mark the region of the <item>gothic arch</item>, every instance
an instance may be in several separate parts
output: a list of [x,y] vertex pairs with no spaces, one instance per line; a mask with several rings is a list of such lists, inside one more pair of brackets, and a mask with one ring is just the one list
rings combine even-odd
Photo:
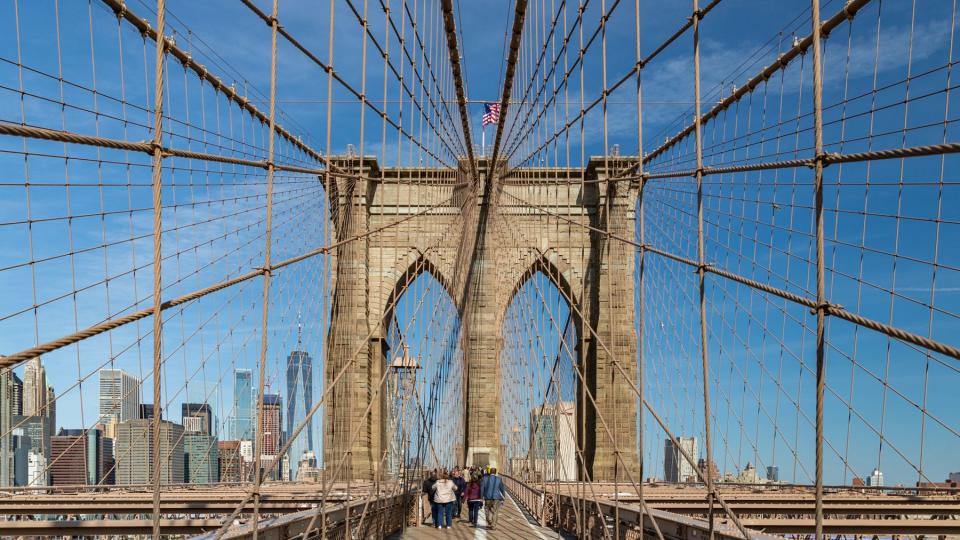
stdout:
[[580,314],[584,312],[583,302],[574,289],[575,279],[575,272],[572,266],[555,250],[549,249],[544,252],[539,252],[530,259],[515,268],[514,276],[511,280],[513,285],[508,294],[500,303],[497,321],[501,325],[507,309],[523,285],[538,272],[542,272],[560,291],[565,300],[570,306],[570,313],[573,318],[579,333],[581,319]]
[[[453,292],[449,280],[439,266],[430,255],[430,250],[423,252],[417,249],[412,249],[409,254],[405,257],[394,267],[395,271],[392,275],[397,275],[389,292],[385,297],[383,304],[379,312],[382,314],[381,335],[386,337],[395,315],[396,303],[413,282],[420,274],[428,273],[436,279],[444,289],[451,301],[455,305]],[[458,316],[463,315],[458,312]]]

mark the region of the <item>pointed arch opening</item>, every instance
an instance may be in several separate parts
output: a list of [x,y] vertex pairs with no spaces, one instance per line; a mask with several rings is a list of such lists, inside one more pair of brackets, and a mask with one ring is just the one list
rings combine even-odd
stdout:
[[463,394],[464,356],[460,337],[461,319],[444,277],[428,258],[421,256],[402,274],[388,300],[384,316],[383,361],[386,372],[386,386],[383,401],[384,413],[383,438],[386,450],[386,470],[389,475],[399,475],[404,468],[453,466],[462,448],[463,418],[462,410]]
[[566,278],[547,258],[541,257],[522,274],[505,308],[501,330],[502,345],[500,359],[501,410],[500,435],[505,467],[511,474],[537,481],[560,480],[577,480],[580,475],[580,454],[577,433],[580,378],[578,372],[582,363],[580,307]]

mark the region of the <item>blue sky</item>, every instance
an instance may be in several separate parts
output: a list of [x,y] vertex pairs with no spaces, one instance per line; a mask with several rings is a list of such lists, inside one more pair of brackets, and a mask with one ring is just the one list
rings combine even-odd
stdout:
[[[152,285],[149,155],[6,137],[0,139],[0,216],[1,352],[16,351],[149,304]],[[829,298],[854,312],[956,345],[960,307],[960,251],[957,243],[960,197],[951,156],[828,167],[825,191]],[[150,139],[154,48],[98,2],[19,1],[0,8],[0,120],[136,141]],[[937,481],[958,468],[958,405],[951,391],[960,377],[955,359],[931,356],[871,332],[831,319],[827,403],[827,482],[842,483],[879,465],[891,482]],[[848,25],[840,25],[825,47],[824,136],[829,152],[854,152],[956,140],[951,45],[955,32],[951,2],[873,2]],[[812,471],[812,318],[806,311],[716,278],[708,281],[714,448],[721,470],[779,464],[782,479],[810,482]],[[263,262],[265,189],[262,170],[168,158],[165,173],[164,296],[182,294],[250,270]],[[810,171],[805,168],[706,177],[704,192],[707,257],[722,267],[800,294],[813,294]],[[222,421],[231,415],[233,368],[255,368],[259,354],[261,281],[255,280],[167,313],[164,402],[211,401]],[[678,435],[703,435],[696,280],[689,269],[650,256],[645,281],[647,310],[647,392]],[[704,128],[705,161],[712,165],[810,156],[811,63],[807,54]],[[702,95],[705,110],[772,61],[809,29],[808,1],[757,2],[726,0],[705,17],[701,32]],[[269,28],[236,2],[170,0],[168,22],[178,45],[265,111],[269,87]],[[167,73],[168,143],[179,148],[260,159],[266,156],[266,131],[175,63]],[[89,427],[97,416],[96,368],[114,364],[150,381],[150,321],[144,320],[43,357],[57,393],[59,425]],[[304,321],[304,346],[317,360],[315,387],[322,388],[321,352],[329,314],[330,260],[320,256],[277,273],[272,294],[267,379],[274,391],[281,391],[284,358],[296,342],[297,315]],[[390,165],[453,163],[457,156],[403,103],[404,126],[430,153],[389,129],[368,109],[361,126],[356,98],[335,84],[331,153],[344,153],[348,144]],[[474,141],[479,144],[481,103],[499,99],[511,2],[497,0],[456,5]],[[643,70],[643,148],[648,152],[690,122],[692,107],[692,40],[688,32]],[[322,186],[307,175],[284,173],[276,181],[273,257],[276,261],[327,243],[330,233]],[[282,40],[279,47],[280,123],[322,152],[326,145],[327,78],[323,71]],[[649,243],[689,257],[696,256],[695,201],[689,177],[648,183],[645,221]],[[383,104],[383,62],[369,43],[367,70],[361,70],[360,26],[345,2],[337,1],[334,19],[334,68],[355,89],[365,81],[368,99],[400,122],[399,84],[389,75]],[[442,343],[421,382],[448,381],[434,398],[455,401],[462,360],[452,337],[458,327],[446,306],[435,323],[418,322],[410,331],[410,344]],[[282,26],[325,62],[328,58],[328,3],[280,1]],[[555,131],[554,109],[511,157],[513,164],[580,165],[580,126],[541,153],[530,153]],[[607,81],[619,80],[635,63],[633,2],[619,3],[607,29]],[[650,51],[686,21],[689,2],[641,2],[641,51]],[[606,134],[624,155],[638,152],[634,85],[629,82],[611,95]],[[447,65],[434,4],[390,1],[396,16],[403,4],[425,21],[420,30],[436,39],[437,65]],[[598,44],[588,49],[582,96],[587,103],[600,95],[602,71]],[[584,118],[584,154],[603,154],[604,121],[599,107]],[[693,145],[687,140],[649,166],[658,171],[692,169]],[[578,71],[556,110],[559,125],[581,107]],[[644,454],[659,475],[663,437],[648,420]],[[379,3],[369,3],[370,32],[379,39],[388,31]],[[426,278],[413,287],[413,296],[444,304],[439,290]],[[285,142],[276,150],[283,162],[316,165]],[[533,2],[528,24],[541,26],[553,3]],[[584,17],[587,34],[597,25],[602,2],[590,2]],[[524,55],[515,100],[535,78]],[[560,334],[549,335],[537,357],[555,358]],[[153,21],[150,3],[130,2],[131,10]],[[434,427],[437,441],[452,439],[456,425]],[[543,367],[528,366],[524,381],[543,380]],[[449,103],[448,129],[460,130],[456,107]],[[824,19],[841,8],[839,0],[822,3]],[[529,307],[540,302],[534,291],[517,295]],[[398,58],[398,41],[391,37],[391,58]],[[312,427],[319,442],[322,421]]]

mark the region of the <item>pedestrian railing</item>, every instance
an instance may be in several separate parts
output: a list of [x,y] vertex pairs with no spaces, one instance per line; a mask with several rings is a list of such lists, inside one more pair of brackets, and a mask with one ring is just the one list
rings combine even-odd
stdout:
[[548,526],[553,519],[553,515],[548,515],[548,508],[553,508],[553,504],[546,504],[548,496],[552,502],[556,495],[539,490],[520,480],[506,475],[502,475],[505,485],[510,493],[519,504],[543,526]]
[[[666,540],[702,540],[711,533],[708,521],[656,509],[641,513],[640,504],[617,502],[607,499],[596,499],[542,490],[515,478],[503,476],[506,487],[515,500],[543,526],[570,532],[581,538],[615,538],[619,540],[641,540],[645,538],[662,538]],[[712,529],[716,540],[744,540],[743,534],[725,520],[718,520]],[[776,540],[782,537],[751,531],[750,540]]]
[[[255,529],[259,540],[282,539],[315,535],[322,538],[334,540],[346,540],[356,538],[384,538],[410,524],[411,509],[417,501],[417,493],[413,491],[396,495],[357,500],[332,506],[325,512],[311,509],[274,518],[261,519],[255,528],[252,524],[229,529],[222,538],[233,540],[252,538]],[[211,533],[199,537],[195,540],[211,540],[215,534]]]

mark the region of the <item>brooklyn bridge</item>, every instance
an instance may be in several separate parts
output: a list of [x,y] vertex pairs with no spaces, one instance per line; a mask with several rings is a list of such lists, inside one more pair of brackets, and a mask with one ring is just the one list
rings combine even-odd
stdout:
[[0,6],[0,533],[3,537],[637,539],[960,538],[960,172],[954,67],[958,8],[956,0],[487,0],[8,0]]

